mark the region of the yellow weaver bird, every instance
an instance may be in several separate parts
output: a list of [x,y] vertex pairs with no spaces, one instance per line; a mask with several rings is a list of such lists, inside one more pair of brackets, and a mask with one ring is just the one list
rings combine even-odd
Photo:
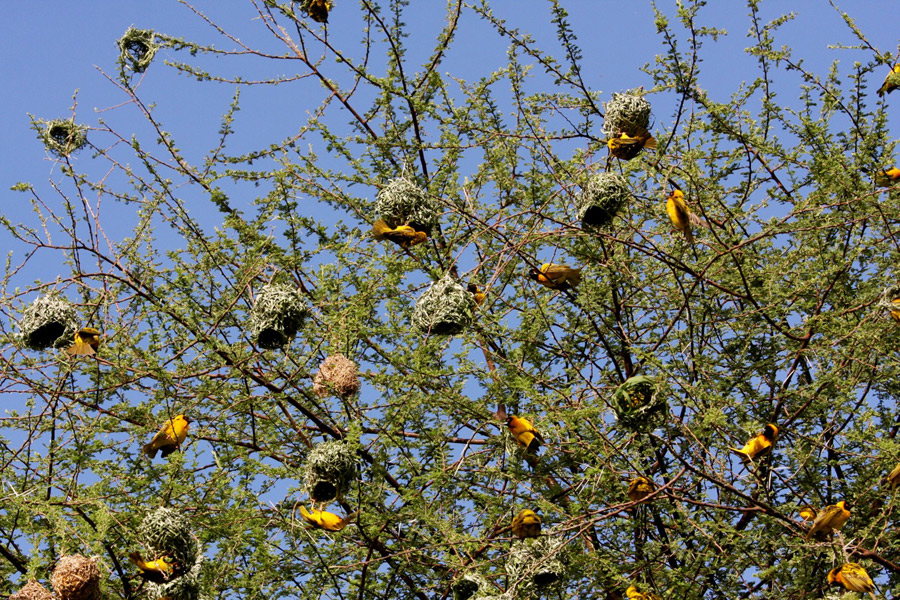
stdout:
[[900,181],[900,169],[893,167],[887,170],[883,170],[879,173],[875,175],[874,180],[876,186],[883,187],[890,186]]
[[896,81],[900,76],[900,63],[897,63],[891,70],[885,79],[881,87],[877,90],[877,94],[881,97],[883,97],[885,93],[890,93],[900,86]]
[[607,145],[611,155],[621,160],[629,161],[637,156],[644,148],[653,149],[657,148],[657,142],[648,131],[642,129],[636,132],[635,136],[630,136],[623,132],[617,137],[614,136],[607,141]]
[[536,453],[543,441],[542,437],[534,428],[532,424],[528,419],[511,415],[506,420],[506,425],[518,444],[527,450],[527,452]]
[[513,519],[511,527],[512,531],[519,539],[534,538],[539,536],[541,529],[541,519],[535,512],[529,509],[524,509],[516,515]]
[[706,221],[693,213],[687,203],[681,190],[676,189],[671,192],[667,199],[666,206],[666,211],[674,227],[678,230],[682,232],[688,243],[693,244],[693,240],[692,227],[698,226],[708,227]]
[[129,558],[140,570],[139,576],[148,581],[159,584],[164,583],[173,577],[177,564],[170,555],[166,554],[152,561],[144,561],[139,552],[134,551],[129,554]]
[[328,14],[333,5],[333,3],[329,0],[307,0],[305,9],[310,18],[317,22],[324,23],[328,23]]
[[155,457],[157,450],[161,452],[162,457],[166,457],[177,450],[181,443],[183,443],[187,435],[189,423],[193,421],[180,414],[175,417],[167,421],[160,430],[156,433],[151,442],[143,446],[143,453],[151,459]]
[[635,586],[629,586],[626,591],[626,597],[630,600],[661,600],[659,596],[651,592],[645,593],[639,592]]
[[100,344],[101,333],[97,329],[90,327],[85,327],[75,333],[73,345],[67,349],[68,353],[74,355],[94,355]]
[[841,501],[834,505],[830,505],[826,507],[818,513],[810,529],[805,536],[808,541],[816,533],[829,534],[835,531],[839,531],[851,516],[849,509],[847,509],[845,501]]
[[808,505],[804,505],[798,509],[798,513],[804,521],[810,521],[815,519],[817,515],[817,511],[812,507]]
[[473,283],[469,283],[467,286],[467,290],[472,293],[476,303],[478,306],[482,305],[486,298],[486,294],[480,291],[479,287]]
[[827,581],[829,585],[839,585],[850,591],[868,593],[873,600],[877,600],[874,582],[862,566],[857,563],[846,563],[833,569],[827,574]]
[[771,423],[766,425],[762,432],[747,442],[743,448],[739,449],[731,447],[729,449],[740,456],[743,462],[749,462],[770,452],[778,436],[778,429],[776,425]]
[[573,288],[579,284],[581,280],[581,270],[569,267],[565,265],[558,265],[550,263],[545,263],[538,269],[533,268],[529,271],[528,276],[542,285],[548,288],[556,290],[565,290]]
[[312,512],[308,512],[304,506],[300,506],[300,512],[302,517],[309,523],[319,528],[335,532],[340,531],[358,515],[358,510],[342,518],[333,513],[313,508]]
[[893,492],[900,483],[900,463],[887,475],[887,481],[890,486]]
[[892,306],[889,310],[892,318],[896,321],[900,322],[900,297],[891,301]]
[[426,231],[418,231],[409,225],[401,225],[396,228],[390,228],[383,219],[377,219],[373,225],[373,236],[377,241],[388,240],[396,243],[403,248],[408,248],[426,242],[428,238]]
[[628,486],[627,495],[632,502],[637,502],[647,497],[656,489],[654,484],[650,479],[640,476],[631,481]]

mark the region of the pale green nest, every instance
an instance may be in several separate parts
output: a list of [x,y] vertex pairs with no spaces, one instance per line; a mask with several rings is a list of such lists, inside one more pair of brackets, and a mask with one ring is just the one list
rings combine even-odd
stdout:
[[34,579],[30,579],[19,591],[9,596],[9,600],[55,600],[55,596],[53,594]]
[[610,101],[605,104],[605,115],[602,130],[607,137],[617,136],[622,133],[632,136],[643,130],[648,130],[650,125],[651,108],[650,104],[643,96],[641,90],[631,90],[624,93],[613,93]]
[[[477,592],[488,593],[493,590],[490,585],[484,577],[477,573],[473,572],[468,572],[455,581],[451,587],[453,596],[453,600],[470,600]],[[487,596],[478,596],[484,598]]]
[[584,228],[606,226],[611,224],[613,219],[630,197],[630,191],[624,179],[616,173],[602,172],[591,176],[582,193],[578,207],[578,214]]
[[180,576],[162,584],[157,584],[149,581],[147,585],[150,597],[156,600],[162,600],[167,598],[171,600],[198,600],[200,597],[201,586],[200,585],[200,572],[203,559],[203,555],[199,553],[197,559],[190,570]]
[[433,228],[437,226],[439,221],[439,208],[436,202],[432,199],[420,188],[405,178],[401,177],[393,179],[377,193],[375,211],[392,229],[402,225],[410,225],[417,231],[423,231],[430,234]]
[[473,295],[461,284],[454,278],[448,274],[430,286],[417,300],[412,315],[412,326],[423,333],[435,335],[453,335],[461,333],[471,325],[477,305]]
[[254,343],[260,347],[267,350],[280,348],[287,344],[296,334],[305,320],[308,313],[307,303],[298,289],[282,284],[271,284],[262,288],[252,309],[249,321],[249,327]]
[[646,431],[651,429],[664,419],[668,411],[668,407],[666,399],[658,389],[656,380],[648,376],[643,375],[631,377],[619,386],[613,395],[614,410],[619,421],[623,426],[636,431]]
[[159,47],[154,41],[155,35],[154,30],[144,30],[130,26],[125,33],[117,42],[120,51],[119,62],[123,67],[127,67],[136,73],[143,73],[150,64]]
[[100,600],[101,596],[100,587],[100,572],[97,566],[100,557],[89,558],[77,554],[60,558],[55,567],[51,579],[52,587],[60,600]]
[[319,369],[313,379],[313,390],[316,395],[323,397],[333,393],[342,398],[348,398],[353,396],[360,390],[360,381],[356,364],[342,354],[335,354],[327,357],[320,365]]
[[65,157],[82,148],[87,142],[86,132],[87,126],[76,124],[73,119],[56,119],[48,121],[36,121],[34,126],[38,129],[40,138],[49,152]]
[[518,540],[513,543],[506,561],[506,572],[510,579],[510,586],[516,590],[516,597],[526,598],[543,595],[552,590],[558,589],[565,576],[568,557],[565,547],[565,540],[551,530],[541,537]]
[[162,507],[157,509],[146,516],[138,529],[138,536],[140,540],[149,550],[148,554],[155,558],[167,554],[171,556],[178,565],[178,572],[185,572],[193,568],[200,557],[199,544],[191,531],[189,519],[180,512],[174,509]]
[[19,326],[22,343],[28,348],[35,350],[42,350],[52,346],[58,348],[70,345],[74,342],[74,336],[78,328],[78,318],[74,307],[67,301],[54,292],[50,292],[37,298],[23,313]]
[[318,443],[309,453],[305,466],[305,486],[311,500],[316,503],[329,502],[344,495],[348,490],[351,484],[358,476],[356,452],[353,447],[346,442],[337,440]]

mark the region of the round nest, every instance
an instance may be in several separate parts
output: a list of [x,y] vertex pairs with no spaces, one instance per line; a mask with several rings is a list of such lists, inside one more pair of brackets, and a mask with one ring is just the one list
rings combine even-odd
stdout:
[[341,354],[335,354],[327,357],[321,364],[313,380],[313,392],[320,397],[325,397],[331,393],[345,399],[354,396],[360,390],[360,383],[357,366],[353,361]]
[[189,571],[180,576],[162,584],[148,582],[149,593],[150,597],[159,600],[197,600],[200,598],[201,585],[200,584],[200,572],[203,559],[203,554],[198,554],[197,559]]
[[667,402],[664,396],[658,392],[655,378],[642,375],[631,377],[619,386],[613,395],[614,410],[618,419],[624,426],[636,431],[647,431],[657,425],[668,412]]
[[34,579],[30,579],[19,591],[9,596],[9,600],[55,600],[53,593],[48,590]]
[[[490,586],[484,577],[477,573],[470,572],[465,574],[452,584],[451,588],[453,596],[453,600],[468,600],[481,590],[490,591]],[[484,599],[487,596],[479,596]]]
[[96,565],[100,557],[87,558],[78,554],[68,556],[64,556],[57,563],[52,575],[51,582],[53,588],[60,600],[97,600],[101,599],[100,586],[100,571]]
[[607,137],[619,136],[622,132],[632,136],[643,130],[648,130],[650,125],[651,108],[650,104],[643,96],[641,90],[630,90],[624,93],[613,93],[610,101],[605,104],[605,116],[602,130]]
[[335,440],[317,444],[309,453],[305,466],[305,486],[309,496],[314,503],[328,502],[341,497],[348,490],[350,485],[358,476],[356,453],[351,445],[343,441]]
[[377,193],[375,210],[378,214],[392,229],[402,225],[410,225],[417,231],[424,231],[430,235],[432,230],[439,223],[439,212],[438,205],[426,193],[413,183],[403,177],[393,179]]
[[65,157],[80,149],[87,143],[86,126],[76,124],[73,119],[56,119],[49,121],[37,121],[41,125],[37,125],[40,137],[47,150],[59,156]]
[[197,541],[191,532],[189,519],[177,510],[163,507],[157,509],[146,516],[137,530],[140,539],[149,550],[148,555],[157,556],[169,553],[178,565],[179,571],[183,572],[193,568],[198,559],[200,553]]
[[261,348],[268,350],[282,348],[292,339],[303,324],[309,311],[305,300],[299,290],[283,284],[271,284],[263,287],[257,297],[250,315],[249,326],[253,342]]
[[578,215],[581,220],[583,228],[608,226],[630,196],[630,191],[624,179],[616,173],[601,172],[590,178],[582,193],[578,207]]
[[23,312],[23,316],[19,324],[22,342],[28,348],[35,350],[41,350],[51,347],[61,348],[73,343],[75,334],[78,329],[78,321],[75,309],[70,303],[55,293],[51,292],[40,296]]
[[565,541],[549,531],[547,534],[537,538],[528,538],[514,542],[506,562],[506,571],[511,581],[511,585],[526,597],[534,592],[543,593],[550,587],[561,584],[565,575],[567,556],[563,548]]
[[130,26],[123,36],[117,42],[120,52],[119,60],[121,65],[130,69],[136,73],[143,73],[150,64],[159,47],[154,41],[155,35],[154,30],[143,30]]
[[415,305],[412,316],[412,326],[423,333],[437,335],[455,335],[463,332],[471,325],[477,305],[473,295],[466,288],[450,275],[446,276],[434,283],[420,296]]
[[890,286],[883,291],[881,297],[878,302],[877,306],[887,311],[894,320],[900,322],[900,285],[897,284]]

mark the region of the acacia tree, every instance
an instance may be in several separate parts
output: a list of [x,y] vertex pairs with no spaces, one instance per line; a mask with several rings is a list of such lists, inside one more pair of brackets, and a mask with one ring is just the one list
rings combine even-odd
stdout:
[[[563,1],[547,5],[559,44],[542,46],[483,2],[450,2],[429,53],[409,46],[405,3],[364,0],[358,8],[342,2],[331,14],[332,29],[344,19],[338,11],[360,11],[362,46],[337,47],[301,3],[253,2],[267,39],[251,47],[249,32],[217,28],[220,43],[206,46],[158,33],[139,32],[124,42],[121,69],[110,74],[126,110],[142,118],[141,131],[123,131],[103,121],[78,130],[81,114],[49,137],[59,164],[50,183],[17,185],[35,206],[32,223],[5,223],[15,251],[3,277],[4,393],[0,567],[11,593],[32,577],[45,584],[60,555],[98,556],[106,597],[134,598],[163,593],[138,579],[127,553],[152,549],[148,519],[162,506],[183,517],[203,556],[194,572],[200,587],[180,590],[177,598],[486,598],[621,598],[629,586],[670,598],[818,598],[825,593],[827,571],[845,562],[861,562],[886,594],[899,583],[894,500],[883,479],[900,458],[895,411],[898,378],[891,266],[897,256],[898,194],[872,182],[893,156],[886,103],[873,94],[892,59],[844,17],[859,62],[812,73],[778,39],[787,17],[763,20],[756,0],[747,4],[755,71],[727,99],[704,88],[700,61],[722,31],[704,26],[702,2],[657,13],[658,38],[641,96],[652,105],[657,146],[626,162],[607,155],[609,92],[595,89]],[[251,150],[234,150],[239,95],[222,117],[220,136],[202,157],[188,158],[178,134],[160,121],[140,85],[166,66],[150,52],[157,45],[183,62],[165,62],[205,84],[278,90],[304,78],[318,81],[320,94],[302,125]],[[312,455],[336,440],[352,456],[353,475],[327,510],[357,517],[339,533],[312,528],[300,516],[299,507],[312,508],[307,466]],[[439,214],[426,242],[408,247],[372,240],[377,196],[400,178]],[[77,356],[62,349],[33,350],[22,335],[39,296],[70,306],[69,321],[104,333],[96,356]],[[481,79],[442,68],[456,44],[467,44],[464,22],[486,27],[508,48],[507,60]],[[579,211],[599,173],[617,173],[626,190],[623,204],[607,225],[585,224]],[[447,283],[459,332],[449,336],[414,326],[418,302],[436,280]],[[180,452],[150,462],[139,451],[163,422],[181,412],[194,419]],[[840,533],[807,539],[800,506],[822,507],[846,500],[853,514]],[[260,338],[261,303],[273,289],[292,307],[286,345]],[[665,216],[665,198],[677,187],[706,223],[690,245]],[[361,391],[313,381],[322,360],[341,353],[359,365]],[[582,268],[580,285],[549,290],[525,275],[546,261]],[[745,464],[733,453],[771,422],[780,430],[773,452]],[[530,419],[543,438],[542,448],[520,449],[503,422],[512,413]],[[507,527],[524,507],[544,520],[541,537],[516,541]],[[628,498],[628,483],[640,475],[652,480],[656,491],[638,502]],[[471,282],[486,294],[482,305],[458,291]],[[290,65],[290,76],[268,77],[266,62]],[[204,56],[216,56],[222,74],[205,67]],[[636,376],[647,388],[619,387]],[[634,406],[660,408],[652,419]]]

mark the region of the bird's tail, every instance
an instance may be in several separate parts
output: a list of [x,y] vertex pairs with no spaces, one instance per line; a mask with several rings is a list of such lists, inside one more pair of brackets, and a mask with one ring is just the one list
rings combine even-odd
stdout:
[[579,285],[581,281],[581,269],[576,269],[572,268],[568,273],[566,279],[572,287]]
[[142,449],[143,453],[151,459],[155,458],[157,451],[157,449],[153,447],[152,442],[147,444],[143,445]]
[[885,187],[893,185],[893,178],[884,171],[875,175],[874,179],[876,186],[881,187]]
[[353,521],[358,515],[360,511],[354,511],[354,512],[342,518],[339,524],[339,528],[342,529],[347,525]]
[[645,149],[656,149],[657,147],[657,143],[656,139],[652,136],[649,136],[645,141],[643,145]]
[[91,345],[85,342],[79,340],[72,346],[67,350],[68,353],[74,355],[94,355],[95,351]]
[[737,455],[745,462],[751,460],[749,454],[743,450],[732,447],[729,447],[729,450],[733,453]]
[[143,569],[146,565],[145,561],[142,558],[139,552],[133,550],[128,556],[131,561],[132,562],[139,567]]
[[373,227],[373,235],[375,239],[380,241],[386,239],[386,234],[393,230],[388,226],[384,220],[379,219],[374,222]]

